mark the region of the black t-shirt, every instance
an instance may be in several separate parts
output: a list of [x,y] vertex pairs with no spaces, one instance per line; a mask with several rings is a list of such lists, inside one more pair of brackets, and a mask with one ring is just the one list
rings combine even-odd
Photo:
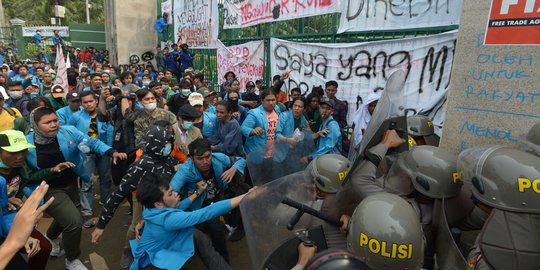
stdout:
[[[37,160],[37,166],[43,169],[48,168],[52,168],[58,164],[66,161],[60,149],[59,143],[56,139],[54,142],[49,144],[43,145],[35,143],[36,148]],[[69,185],[79,177],[74,173],[72,169],[66,169],[61,173],[55,174],[50,177],[47,182],[50,185],[48,186],[57,188],[61,187],[65,187]],[[72,147],[77,147],[77,145],[73,145]]]
[[219,187],[218,187],[215,179],[215,175],[213,169],[213,168],[210,169],[210,173],[209,175],[205,177],[203,175],[203,180],[205,180],[208,185],[207,190],[206,188],[207,194],[207,195],[204,200],[203,205],[204,206],[208,205],[218,200],[217,196],[219,195]]
[[295,117],[294,120],[294,130],[299,129],[301,129],[301,118],[296,119]]

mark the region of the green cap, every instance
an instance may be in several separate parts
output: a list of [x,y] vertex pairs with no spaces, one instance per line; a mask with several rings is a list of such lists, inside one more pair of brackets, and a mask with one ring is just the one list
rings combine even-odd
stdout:
[[23,132],[14,130],[6,130],[1,132],[0,133],[0,148],[6,151],[11,152],[17,152],[31,148],[35,148],[35,146],[29,143],[25,137]]

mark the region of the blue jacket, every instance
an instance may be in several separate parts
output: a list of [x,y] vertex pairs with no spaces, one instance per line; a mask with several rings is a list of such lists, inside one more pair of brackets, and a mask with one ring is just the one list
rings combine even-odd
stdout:
[[4,241],[8,234],[13,220],[17,212],[18,211],[8,211],[8,196],[7,183],[5,177],[0,177],[0,234],[0,243]]
[[193,59],[194,59],[193,55],[194,54],[187,50],[185,51],[180,51],[178,54],[180,59],[181,71],[183,72],[188,68],[193,67]]
[[[294,115],[292,110],[289,110],[280,114],[278,121],[275,138],[276,144],[275,143],[276,148],[274,154],[274,160],[280,162],[285,160],[286,156],[291,145],[287,143],[277,143],[281,137],[292,137],[294,130]],[[300,120],[300,129],[303,130],[307,128],[306,119],[302,113]]]
[[167,22],[163,17],[159,19],[158,19],[154,25],[154,29],[159,33],[163,33],[164,30],[167,26]]
[[202,209],[190,212],[183,211],[188,204],[183,202],[190,199],[184,199],[178,208],[155,208],[143,210],[143,217],[145,221],[145,227],[141,237],[140,241],[132,240],[130,242],[133,252],[134,260],[131,265],[130,270],[135,270],[149,266],[150,264],[160,269],[175,270],[181,269],[187,260],[193,256],[195,251],[193,237],[194,226],[224,214],[231,210],[231,204],[230,200],[223,200],[210,205]]
[[320,131],[328,127],[330,132],[324,137],[319,137],[316,142],[316,151],[310,155],[313,159],[322,155],[327,154],[333,153],[338,154],[342,154],[340,153],[342,138],[341,133],[339,125],[336,120],[335,121],[331,115],[327,120],[323,122],[318,131]]
[[[196,167],[191,158],[189,158],[186,162],[181,165],[171,181],[170,184],[175,191],[179,192],[183,187],[187,187],[188,191],[194,191],[197,189],[196,184],[204,178]],[[216,183],[219,189],[226,190],[229,185],[221,179],[221,175],[227,170],[234,166],[240,174],[243,174],[246,164],[246,160],[238,156],[236,162],[232,165],[232,159],[222,153],[212,153],[212,167],[214,172]],[[207,192],[205,191],[200,195],[201,200],[194,201],[191,206],[192,209],[197,209],[201,208],[203,202],[206,197]]]
[[[86,139],[88,140],[88,145],[92,151],[101,155],[104,155],[112,148],[99,140],[91,138],[84,133],[81,132],[72,126],[60,126],[57,136],[57,138],[60,148],[65,160],[75,164],[75,168],[71,168],[83,181],[88,182],[90,181],[90,177],[86,173],[83,166],[83,156],[78,147],[79,143]],[[37,164],[36,148],[30,148],[26,157],[27,164],[33,169],[36,170],[40,169]],[[26,136],[29,143],[34,145],[34,134],[33,132]]]
[[[72,115],[68,121],[68,125],[74,126],[83,133],[87,134],[88,132],[91,121],[91,117],[88,112],[84,110],[80,110]],[[109,146],[112,146],[114,133],[114,126],[108,121],[104,122],[100,120],[99,116],[96,116],[96,118],[98,137],[101,142],[103,142]]]
[[203,112],[203,123],[202,134],[204,138],[208,138],[212,136],[216,133],[217,127],[217,116],[214,114],[207,111]]
[[173,54],[169,54],[167,57],[167,55],[163,55],[163,60],[162,58],[163,65],[166,69],[170,69],[171,71],[176,72],[178,71],[178,63],[174,58]]
[[[241,130],[243,135],[246,139],[245,144],[245,150],[246,154],[259,149],[265,148],[267,139],[267,133],[268,125],[266,111],[262,105],[256,108],[249,111],[246,117],[241,126]],[[258,136],[254,135],[250,135],[250,133],[253,129],[259,127],[261,127],[264,131],[263,135]],[[276,110],[279,120],[280,112]]]
[[[68,122],[72,115],[74,114],[69,106],[65,106],[57,110],[56,113],[60,124],[63,125],[68,125]],[[82,110],[82,108],[79,109]]]

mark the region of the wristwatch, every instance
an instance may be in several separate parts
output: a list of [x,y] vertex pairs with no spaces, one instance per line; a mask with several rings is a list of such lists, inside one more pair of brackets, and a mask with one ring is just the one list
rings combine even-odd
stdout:
[[200,196],[200,194],[197,190],[193,193],[198,197]]

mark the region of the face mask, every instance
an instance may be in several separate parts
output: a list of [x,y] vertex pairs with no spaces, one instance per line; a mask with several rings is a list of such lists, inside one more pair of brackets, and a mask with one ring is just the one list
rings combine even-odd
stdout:
[[12,169],[10,167],[1,161],[0,162],[0,168],[3,169]]
[[190,130],[193,126],[194,123],[189,121],[183,121],[182,126],[185,130]]
[[157,103],[145,103],[147,104],[143,104],[144,108],[149,111],[152,111],[156,109],[157,105]]
[[182,89],[182,95],[187,96],[189,96],[191,94],[191,90],[189,89]]
[[150,83],[150,81],[146,80],[144,80],[143,83],[144,86],[148,86]]
[[170,86],[164,85],[162,85],[162,90],[164,91],[168,91],[169,87]]
[[171,143],[167,143],[165,146],[165,147],[162,152],[162,156],[169,156],[171,154],[172,150],[172,145]]
[[30,93],[30,97],[32,98],[37,97],[39,93],[35,92],[31,92],[33,93]]
[[14,99],[20,99],[23,95],[23,91],[8,91],[9,96]]

